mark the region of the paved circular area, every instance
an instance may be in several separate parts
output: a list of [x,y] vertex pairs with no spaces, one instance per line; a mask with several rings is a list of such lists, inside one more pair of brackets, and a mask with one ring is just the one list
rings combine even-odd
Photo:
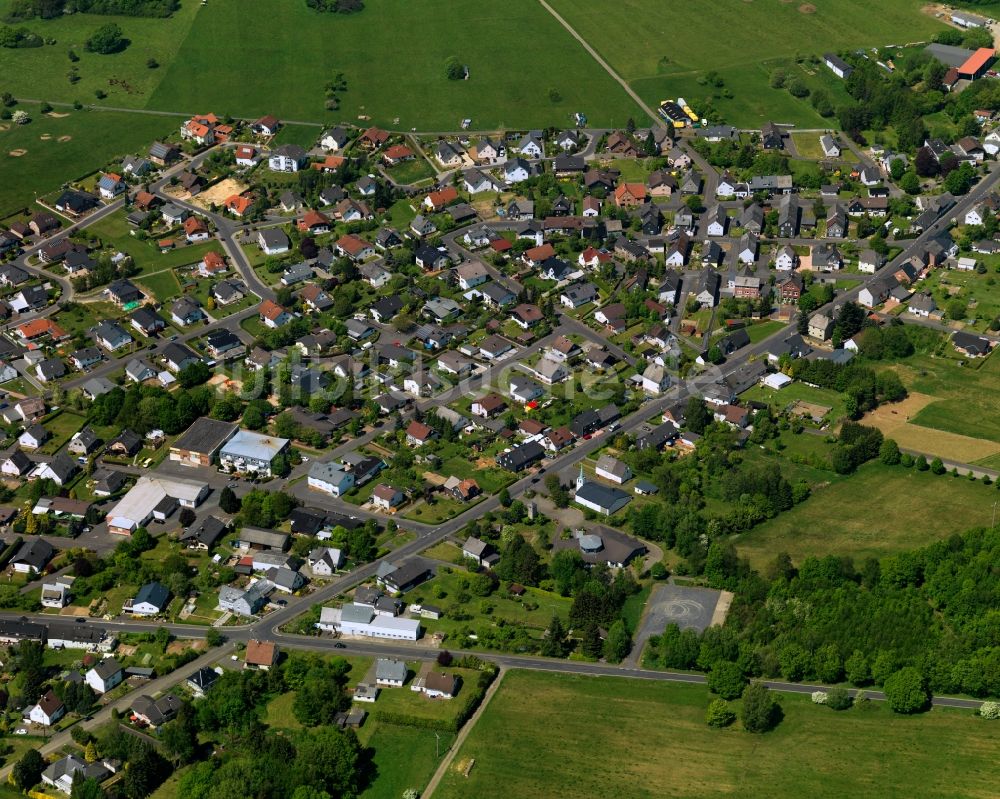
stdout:
[[661,612],[667,620],[677,623],[680,627],[691,626],[699,626],[708,611],[703,603],[692,599],[673,598],[668,600],[661,605]]

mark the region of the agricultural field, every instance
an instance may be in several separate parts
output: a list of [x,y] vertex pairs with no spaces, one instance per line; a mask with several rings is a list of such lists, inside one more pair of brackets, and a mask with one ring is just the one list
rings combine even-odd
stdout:
[[[315,13],[302,1],[260,0],[249,18],[243,5],[231,0],[206,4],[185,3],[171,19],[116,18],[131,44],[123,53],[107,56],[84,53],[83,42],[105,19],[82,13],[53,20],[33,20],[27,27],[59,43],[38,49],[2,50],[0,70],[6,77],[5,87],[16,95],[54,101],[93,100],[95,89],[106,92],[108,105],[186,113],[206,110],[250,117],[272,112],[292,120],[326,123],[359,118],[400,128],[457,129],[462,118],[472,118],[476,127],[567,125],[577,109],[587,112],[594,124],[622,126],[628,116],[638,116],[639,109],[572,37],[537,2],[518,0],[504,7],[504,14],[484,14],[471,0],[431,0],[418,6],[395,0],[370,0],[362,12],[349,16]],[[342,71],[348,84],[339,113],[324,110],[324,86]],[[453,55],[469,66],[468,81],[448,81],[444,62]],[[78,53],[78,84],[68,83],[69,50]],[[282,19],[263,40],[259,35],[259,19]],[[483,42],[503,42],[517,30],[517,46],[483,47]],[[161,65],[153,70],[145,64],[151,56]],[[0,0],[1,17],[12,0]]]
[[[944,340],[936,352],[913,355],[894,366],[911,394],[905,402],[866,416],[865,423],[872,423],[897,440],[900,445],[955,461],[969,463],[1000,454],[1000,416],[997,412],[995,398],[1000,387],[1000,362],[993,356],[964,365],[949,343]],[[898,412],[894,415],[888,412],[893,408]]]
[[921,11],[918,0],[892,0],[879,4],[879,15],[870,14],[870,5],[862,0],[838,0],[823,4],[756,0],[736,4],[725,0],[707,0],[696,5],[637,0],[609,7],[589,0],[552,0],[552,5],[651,106],[682,94],[698,113],[700,103],[714,90],[703,84],[705,72],[715,71],[723,81],[726,96],[712,102],[730,124],[754,127],[767,120],[819,127],[828,126],[806,100],[795,99],[786,90],[769,88],[769,74],[778,66],[801,78],[812,89],[822,86],[833,92],[842,91],[836,78],[823,66],[795,67],[795,57],[821,56],[826,52],[930,39],[944,25]]
[[[108,161],[133,151],[145,150],[150,142],[164,135],[174,127],[171,121],[162,117],[107,111],[93,112],[58,109],[56,115],[38,115],[38,106],[23,105],[34,121],[23,126],[0,123],[0,203],[0,219],[30,204],[35,196],[41,196],[57,189],[62,185],[100,168]],[[10,50],[0,47],[0,75],[5,71],[7,62],[23,53],[48,52],[48,47],[41,50]],[[27,96],[35,96],[35,92],[26,90]],[[5,87],[11,85],[5,75]]]
[[[812,703],[807,695],[780,695],[784,719],[774,731],[763,736],[746,734],[738,726],[716,731],[705,725],[705,711],[711,696],[703,686],[511,671],[452,762],[434,797],[446,799],[540,796],[550,797],[615,796],[642,799],[657,797],[766,796],[772,797],[919,796],[929,799],[994,794],[992,758],[1000,738],[1000,729],[964,711],[937,709],[918,717],[895,716],[879,702],[839,713]],[[600,741],[601,765],[594,763],[594,742]]]
[[996,493],[994,487],[960,478],[869,462],[851,476],[842,477],[831,471],[825,484],[813,484],[812,494],[807,500],[735,539],[738,551],[756,567],[763,567],[781,552],[787,552],[798,564],[807,556],[849,555],[857,561],[866,557],[881,557],[905,550],[911,550],[976,526],[989,525]]

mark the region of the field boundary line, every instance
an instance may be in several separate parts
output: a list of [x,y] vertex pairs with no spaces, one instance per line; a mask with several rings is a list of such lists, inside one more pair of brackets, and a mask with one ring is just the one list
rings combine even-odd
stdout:
[[[83,110],[141,114],[152,116],[187,118],[194,117],[194,113],[143,108],[131,108],[114,106],[90,104],[81,104]],[[321,128],[327,127],[324,123],[315,121],[289,120],[281,120],[282,125],[303,126]],[[76,104],[68,102],[52,101],[47,104],[55,107],[76,109]],[[17,97],[16,102],[40,105],[45,101],[39,99]],[[256,118],[250,117],[233,117],[243,122],[252,122]]]
[[588,42],[545,0],[538,0],[541,6],[574,38],[578,41],[591,56],[626,92],[641,109],[658,125],[663,125],[662,121],[658,114],[653,110]]

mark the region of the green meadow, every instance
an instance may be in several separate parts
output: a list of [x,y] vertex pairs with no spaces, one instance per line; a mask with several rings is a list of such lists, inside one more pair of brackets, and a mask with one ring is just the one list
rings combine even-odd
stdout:
[[778,65],[802,79],[811,89],[824,87],[840,100],[841,82],[824,67],[802,69],[793,63],[797,57],[821,56],[826,52],[929,40],[943,24],[921,11],[922,3],[912,0],[886,0],[877,5],[877,14],[866,0],[829,0],[823,3],[776,0],[701,0],[694,4],[671,0],[628,0],[610,5],[589,0],[551,0],[552,5],[650,105],[682,95],[697,112],[711,90],[698,82],[709,70],[719,73],[728,96],[713,101],[716,109],[732,124],[750,127],[771,120],[815,127],[831,125],[816,114],[807,100],[797,100],[786,91],[769,88],[769,73]]
[[[38,106],[23,105],[34,121],[22,126],[12,125],[0,131],[0,219],[31,204],[35,196],[41,196],[57,189],[63,184],[102,167],[107,161],[134,151],[145,151],[150,142],[166,134],[174,125],[163,117],[104,111],[94,112],[57,110],[69,115],[56,117],[39,115]],[[0,50],[0,63],[4,58],[5,50]],[[23,151],[24,155],[15,156],[9,153]]]
[[660,682],[515,671],[509,674],[457,754],[434,796],[438,799],[505,799],[511,797],[657,799],[664,797],[751,797],[833,799],[868,796],[933,799],[995,796],[993,759],[1000,739],[1000,725],[977,718],[969,711],[938,709],[913,717],[897,716],[881,703],[839,712],[812,703],[807,695],[779,695],[784,719],[772,733],[754,736],[741,730],[738,722],[728,729],[713,730],[705,722],[705,710],[712,697],[704,686]]

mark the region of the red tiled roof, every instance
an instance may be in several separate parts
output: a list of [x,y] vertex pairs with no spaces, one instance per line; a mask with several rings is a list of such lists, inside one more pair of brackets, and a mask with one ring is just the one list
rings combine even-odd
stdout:
[[304,215],[299,225],[300,229],[310,229],[317,226],[329,225],[329,218],[323,214],[315,210],[309,210]]
[[205,225],[199,218],[192,216],[186,219],[183,226],[186,234],[190,235],[197,232],[204,232],[208,230]]
[[244,214],[252,206],[252,198],[240,195],[233,195],[225,200],[224,205],[230,211],[238,215]]
[[301,298],[310,302],[315,301],[323,291],[322,287],[314,283],[310,283],[299,292]]
[[389,139],[389,133],[376,127],[372,127],[363,132],[361,137],[374,144],[380,145]]
[[153,194],[141,190],[135,194],[134,201],[135,205],[141,208],[147,208],[156,202],[157,198]]
[[264,300],[259,307],[259,311],[260,315],[273,321],[280,317],[285,311],[281,306],[270,300]]
[[458,191],[453,187],[449,186],[437,191],[432,192],[428,195],[427,200],[434,209],[441,208],[452,202],[458,198]]
[[55,339],[62,338],[67,335],[63,329],[49,319],[37,319],[22,324],[17,327],[18,332],[21,337],[25,339],[32,339],[46,334]]
[[345,252],[351,255],[355,255],[361,252],[368,246],[366,242],[360,238],[352,234],[347,234],[338,239],[336,246]]
[[203,259],[203,262],[207,270],[224,270],[226,267],[225,259],[219,254],[213,251],[214,252],[207,252]]
[[277,645],[273,642],[268,642],[251,639],[247,644],[245,656],[245,662],[252,665],[262,665],[269,666],[277,662],[278,650]]
[[555,250],[551,244],[547,243],[538,246],[525,251],[524,256],[527,260],[539,262],[555,255]]
[[418,441],[426,441],[433,435],[433,429],[427,425],[413,419],[406,430],[406,435],[413,438]]
[[398,160],[403,158],[412,157],[414,154],[410,148],[404,145],[394,145],[386,149],[384,154],[386,158],[393,160]]

